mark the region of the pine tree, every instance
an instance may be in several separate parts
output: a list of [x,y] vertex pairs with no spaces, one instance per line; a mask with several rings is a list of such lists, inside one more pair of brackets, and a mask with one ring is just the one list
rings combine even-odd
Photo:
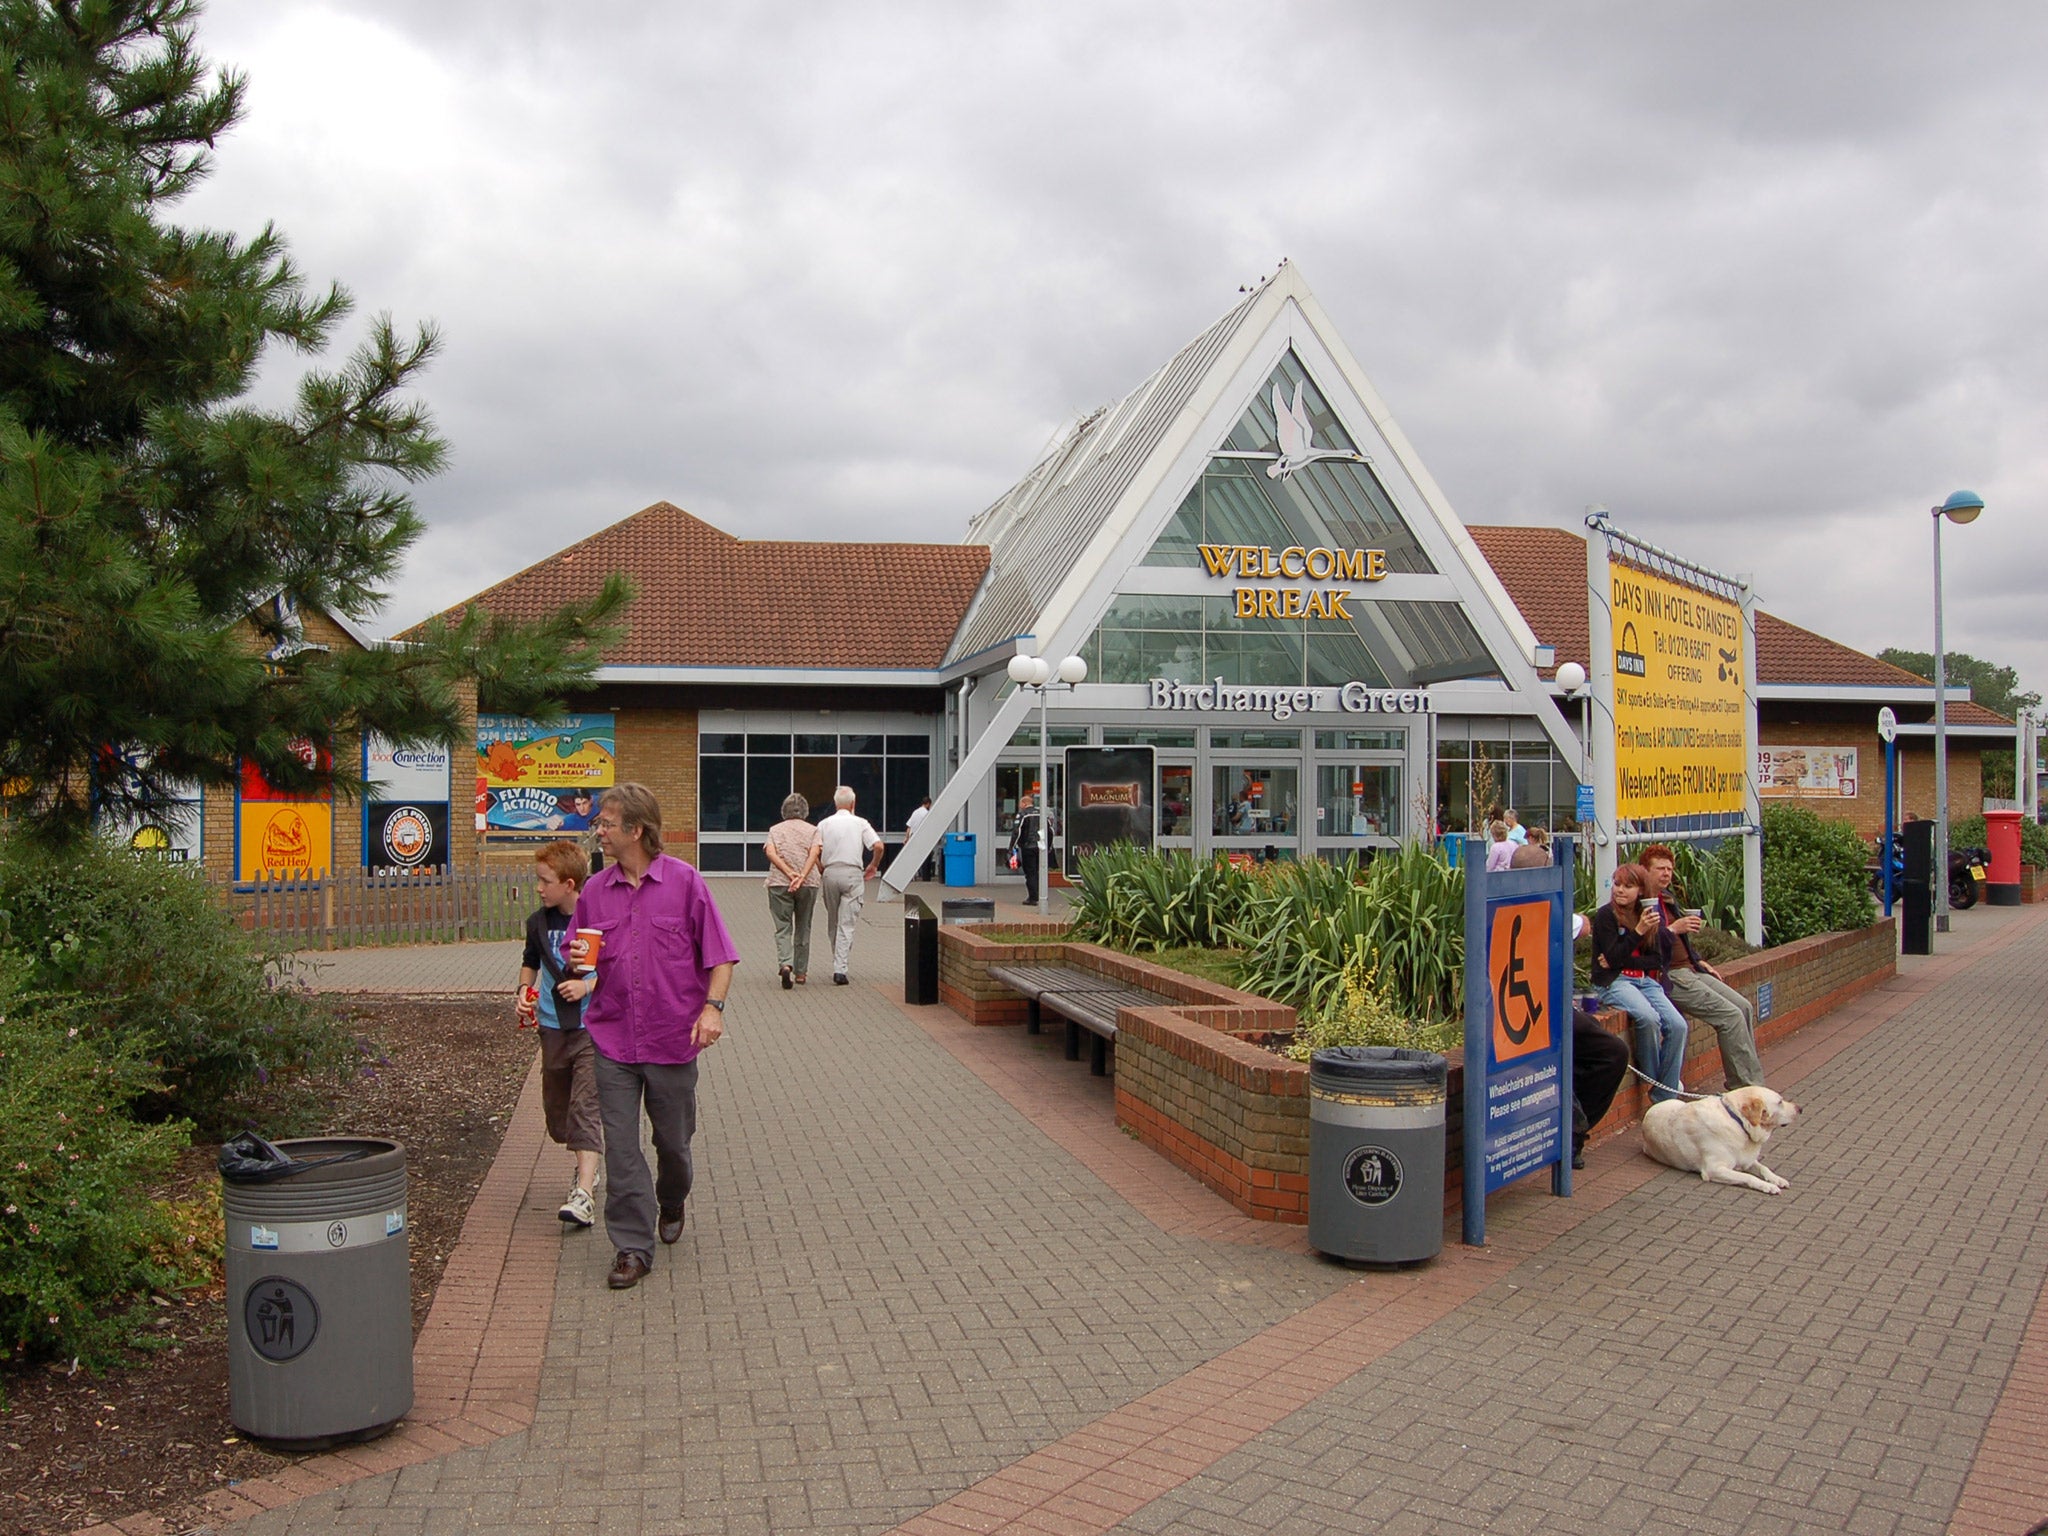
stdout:
[[[77,836],[97,807],[145,812],[179,782],[228,783],[246,755],[280,786],[313,787],[319,777],[290,748],[296,737],[323,745],[368,728],[404,742],[455,738],[459,677],[486,679],[485,706],[538,713],[590,676],[628,594],[616,579],[594,602],[530,629],[480,621],[434,631],[418,645],[357,651],[296,648],[296,608],[366,619],[422,527],[408,489],[441,469],[448,451],[411,391],[438,344],[431,325],[405,336],[384,316],[339,368],[307,367],[289,409],[261,410],[247,399],[257,365],[278,345],[317,360],[352,306],[344,289],[310,287],[271,226],[248,238],[171,224],[165,214],[208,170],[210,148],[240,117],[246,83],[236,73],[212,73],[194,45],[195,0],[0,0],[6,67],[0,70],[0,791],[10,812],[47,837]],[[333,781],[353,788],[338,754]]]

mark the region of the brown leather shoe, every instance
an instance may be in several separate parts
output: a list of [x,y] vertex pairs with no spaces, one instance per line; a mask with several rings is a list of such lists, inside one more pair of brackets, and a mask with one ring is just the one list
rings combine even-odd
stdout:
[[662,1243],[672,1245],[679,1241],[684,1229],[686,1213],[686,1206],[679,1205],[672,1208],[660,1207],[657,1234]]
[[607,1284],[611,1289],[620,1290],[631,1288],[650,1272],[651,1265],[637,1253],[620,1251],[607,1278]]

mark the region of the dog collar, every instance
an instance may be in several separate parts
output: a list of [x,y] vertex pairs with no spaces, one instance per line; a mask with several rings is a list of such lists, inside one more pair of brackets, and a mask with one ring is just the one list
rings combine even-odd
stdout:
[[1750,1129],[1749,1124],[1728,1102],[1726,1095],[1718,1096],[1718,1101],[1725,1110],[1744,1132],[1746,1136]]

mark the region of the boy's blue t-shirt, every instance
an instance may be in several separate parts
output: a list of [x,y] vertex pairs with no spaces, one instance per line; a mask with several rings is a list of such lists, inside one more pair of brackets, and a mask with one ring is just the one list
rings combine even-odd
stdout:
[[538,991],[537,1018],[540,1028],[582,1028],[581,1003],[561,999],[555,991],[555,983],[570,971],[566,953],[571,915],[547,906],[533,913],[527,922],[522,966],[536,972],[535,985]]

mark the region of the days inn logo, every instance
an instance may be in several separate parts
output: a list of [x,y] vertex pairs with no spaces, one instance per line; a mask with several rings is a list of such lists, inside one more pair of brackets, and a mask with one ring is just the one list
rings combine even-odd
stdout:
[[1640,643],[1633,622],[1625,622],[1615,654],[1615,668],[1618,673],[1639,678],[1647,678],[1647,661],[1645,656],[1638,648]]

